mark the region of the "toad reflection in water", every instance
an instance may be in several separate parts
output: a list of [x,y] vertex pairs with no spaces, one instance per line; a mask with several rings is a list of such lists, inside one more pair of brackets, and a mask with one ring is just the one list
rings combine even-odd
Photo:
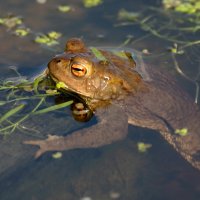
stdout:
[[[62,82],[65,90],[78,94],[92,111],[97,118],[98,123],[88,128],[76,131],[69,135],[65,136],[50,136],[45,140],[38,140],[24,141],[24,144],[39,145],[40,149],[36,153],[35,157],[41,156],[44,152],[48,151],[59,150],[57,151],[79,148],[93,148],[112,143],[126,137],[127,133],[128,124],[151,129],[158,131],[181,155],[195,167],[200,169],[200,110],[187,93],[182,90],[170,76],[148,65],[144,65],[141,59],[133,58],[133,54],[124,51],[121,53],[105,49],[87,48],[82,40],[74,38],[67,41],[65,52],[55,56],[49,63],[46,72],[56,83]],[[186,136],[181,136],[175,133],[178,129],[186,128],[188,133]]]

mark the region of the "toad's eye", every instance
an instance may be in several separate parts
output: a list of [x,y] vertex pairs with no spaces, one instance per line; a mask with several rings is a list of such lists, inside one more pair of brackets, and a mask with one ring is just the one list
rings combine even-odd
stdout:
[[93,63],[88,59],[84,57],[82,57],[76,56],[78,57],[73,57],[70,62],[71,62],[70,64],[70,68],[71,72],[74,76],[82,78],[83,77],[87,77],[91,75],[92,75],[93,71]]
[[73,62],[75,63],[72,63],[71,67],[71,71],[74,76],[78,77],[82,77],[86,75],[87,71],[87,70],[86,66],[83,65],[79,63]]

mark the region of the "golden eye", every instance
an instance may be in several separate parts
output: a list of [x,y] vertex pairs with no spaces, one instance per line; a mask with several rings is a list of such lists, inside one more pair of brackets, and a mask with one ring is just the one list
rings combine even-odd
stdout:
[[82,77],[86,75],[87,71],[86,67],[83,65],[79,63],[72,63],[71,67],[71,71],[74,76],[78,77]]

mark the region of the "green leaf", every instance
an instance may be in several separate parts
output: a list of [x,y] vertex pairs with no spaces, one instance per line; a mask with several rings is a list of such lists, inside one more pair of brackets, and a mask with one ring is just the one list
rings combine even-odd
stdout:
[[62,34],[58,32],[54,31],[52,31],[48,33],[47,36],[52,39],[56,40],[61,37]]
[[8,101],[0,101],[0,106],[5,105],[7,102]]
[[90,47],[90,48],[92,52],[96,57],[98,60],[105,61],[107,60],[101,52],[101,51],[94,47]]
[[0,24],[4,24],[4,20],[5,21],[3,18],[0,18]]
[[196,9],[197,8],[193,7],[195,6],[189,3],[185,3],[181,4],[174,9],[178,12],[181,12],[189,14],[195,13]]
[[17,16],[7,16],[9,17],[1,18],[0,20],[0,24],[1,24],[7,27],[8,28],[13,28],[17,26],[22,24],[22,20],[21,17]]
[[89,8],[97,6],[103,3],[103,1],[101,0],[83,0],[84,7]]
[[1,123],[7,119],[15,114],[24,108],[25,105],[23,104],[20,105],[10,110],[3,115],[0,119],[0,123]]
[[137,21],[138,17],[139,17],[139,13],[135,12],[131,12],[124,9],[121,9],[118,13],[118,20],[129,21],[133,22]]
[[52,156],[54,159],[60,159],[62,156],[62,152],[55,152],[57,153],[53,153]]
[[65,102],[57,105],[51,106],[47,108],[42,109],[34,112],[33,114],[36,114],[34,115],[38,114],[42,114],[53,111],[66,107],[72,104],[73,103],[72,99],[71,101]]
[[187,128],[183,128],[181,129],[177,129],[176,128],[175,133],[181,136],[186,136],[188,133],[188,129]]
[[60,43],[56,40],[61,36],[61,33],[55,32],[56,31],[53,31],[49,32],[49,33],[45,35],[46,34],[41,34],[36,37],[35,40],[36,43],[44,44],[48,46],[52,46]]
[[151,144],[147,144],[142,142],[139,142],[137,143],[138,151],[143,153],[147,151],[148,149],[152,147],[152,145]]
[[30,30],[26,28],[18,28],[13,32],[18,36],[23,37],[27,36],[30,32]]
[[33,84],[33,88],[35,93],[38,94],[38,86],[40,82],[44,79],[45,75],[43,74],[35,78]]
[[60,82],[56,83],[56,88],[59,89],[66,89],[67,87],[65,83],[63,82]]
[[50,94],[55,95],[60,93],[55,89],[48,89],[44,91],[47,93],[45,94]]
[[71,7],[67,5],[59,5],[58,8],[59,11],[65,13],[69,12],[70,10],[71,12]]

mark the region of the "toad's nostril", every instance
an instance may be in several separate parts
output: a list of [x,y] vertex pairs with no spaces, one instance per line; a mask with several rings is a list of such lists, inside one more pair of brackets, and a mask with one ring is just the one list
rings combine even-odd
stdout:
[[56,63],[60,63],[62,61],[60,59],[56,59]]

